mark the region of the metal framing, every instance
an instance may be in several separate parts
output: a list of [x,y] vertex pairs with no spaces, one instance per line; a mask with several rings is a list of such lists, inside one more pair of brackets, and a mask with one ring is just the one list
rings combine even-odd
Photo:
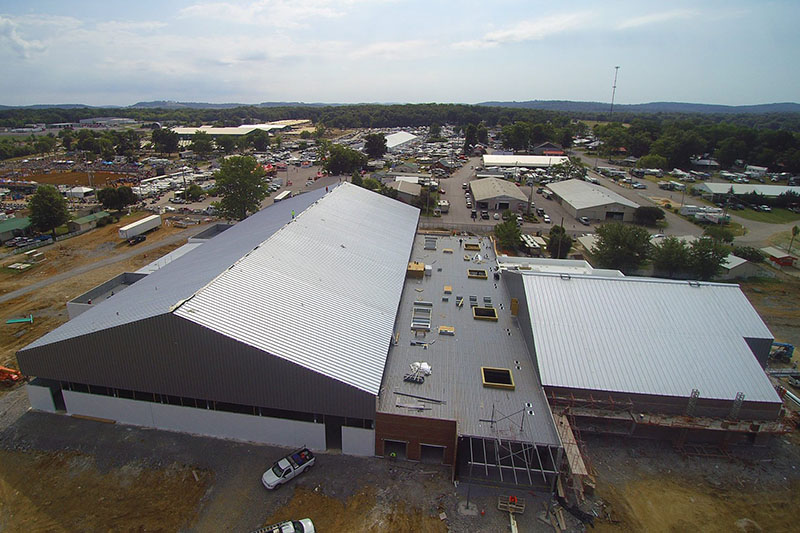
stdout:
[[[466,463],[469,467],[469,472],[463,474],[473,482],[483,477],[489,483],[509,484],[525,486],[546,486],[552,488],[558,474],[562,453],[561,447],[499,438],[464,436],[461,438],[469,440],[469,445],[458,448],[468,450],[469,456]],[[475,477],[475,467],[484,474],[479,477]]]

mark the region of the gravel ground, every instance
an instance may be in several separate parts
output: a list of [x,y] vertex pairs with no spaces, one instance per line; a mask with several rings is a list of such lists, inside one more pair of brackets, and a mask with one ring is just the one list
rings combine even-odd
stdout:
[[[494,532],[508,530],[508,516],[496,509],[497,495],[502,494],[525,498],[529,511],[517,518],[522,531],[553,531],[536,519],[536,514],[543,509],[546,495],[451,483],[449,467],[409,462],[392,462],[378,458],[362,458],[324,453],[318,454],[318,465],[287,486],[273,491],[264,490],[259,477],[266,467],[286,453],[287,449],[100,422],[59,415],[30,411],[24,388],[20,387],[0,398],[0,449],[11,451],[76,452],[91,456],[102,473],[135,464],[139,467],[166,468],[174,464],[209,470],[214,473],[214,480],[200,504],[199,515],[193,531],[250,531],[262,526],[275,511],[287,505],[300,487],[319,492],[326,496],[344,502],[361,491],[374,491],[376,507],[393,509],[400,513],[413,511],[425,517],[438,517],[442,511],[447,517],[440,530],[459,532]],[[458,514],[458,502],[466,499],[468,490],[471,500],[484,515],[466,516]],[[398,531],[397,526],[373,531]]]

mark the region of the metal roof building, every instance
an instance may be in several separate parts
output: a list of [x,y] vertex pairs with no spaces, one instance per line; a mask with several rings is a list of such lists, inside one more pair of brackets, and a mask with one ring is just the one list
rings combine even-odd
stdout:
[[417,136],[408,132],[402,131],[386,135],[386,145],[388,150],[392,151],[413,140],[418,138]]
[[569,157],[563,156],[511,155],[488,155],[483,155],[483,167],[515,167],[538,168],[547,168],[551,166],[565,163],[569,161]]
[[638,204],[600,185],[590,183],[582,180],[572,179],[549,184],[548,187],[556,197],[557,201],[563,205],[568,213],[576,218],[585,216],[591,220],[617,220],[632,221],[635,210],[639,208]]
[[741,411],[773,419],[782,403],[759,363],[765,364],[774,337],[737,285],[629,277],[602,278],[578,275],[517,274],[524,289],[525,309],[519,312],[530,325],[531,334],[528,339],[536,358],[543,386],[555,396],[610,395],[644,405],[660,405],[662,410],[670,411],[670,404],[684,405],[694,390],[698,391],[698,408],[712,414],[726,413],[740,394],[743,400]]
[[739,195],[755,193],[768,197],[776,197],[791,191],[800,195],[800,187],[796,186],[775,185],[753,184],[723,183],[715,183],[705,182],[697,185],[693,188],[702,194],[717,195],[726,195],[732,192],[735,195]]
[[519,209],[528,202],[528,198],[520,190],[515,183],[501,179],[495,178],[482,178],[484,179],[473,180],[468,183],[477,208],[482,209],[490,209],[502,211],[508,209],[515,211]]
[[304,194],[264,209],[148,275],[17,352],[24,373],[40,378],[30,387],[32,404],[51,410],[59,410],[147,426],[279,444],[341,449],[354,454],[369,442],[376,401],[418,218],[419,210],[346,183],[326,194],[321,190]]

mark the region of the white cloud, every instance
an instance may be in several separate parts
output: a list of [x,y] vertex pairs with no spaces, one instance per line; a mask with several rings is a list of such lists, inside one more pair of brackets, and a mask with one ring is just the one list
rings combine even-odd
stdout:
[[38,41],[25,39],[19,35],[17,23],[8,18],[4,17],[0,17],[0,43],[6,43],[21,57],[25,59],[29,59],[33,52],[39,52],[44,50],[44,46]]
[[630,18],[617,25],[617,29],[621,30],[626,29],[637,28],[643,26],[676,20],[687,19],[697,16],[698,12],[694,10],[679,9],[681,10],[674,10],[649,14]]
[[424,56],[428,56],[434,54],[435,44],[424,40],[408,40],[406,41],[383,41],[367,44],[363,46],[354,47],[354,51],[349,56],[354,59],[371,58],[375,57],[392,60],[402,60],[417,59]]
[[540,40],[552,35],[580,29],[585,27],[592,21],[592,14],[588,12],[573,13],[547,16],[537,19],[525,20],[506,28],[487,33],[480,39],[458,42],[451,45],[457,49],[477,49],[494,47],[501,44]]
[[335,18],[342,17],[356,4],[370,0],[258,0],[241,4],[226,2],[217,2],[191,5],[180,11],[181,16],[188,18],[197,18],[231,22],[244,25],[265,25],[281,28],[294,28],[304,26],[307,20],[317,18]]

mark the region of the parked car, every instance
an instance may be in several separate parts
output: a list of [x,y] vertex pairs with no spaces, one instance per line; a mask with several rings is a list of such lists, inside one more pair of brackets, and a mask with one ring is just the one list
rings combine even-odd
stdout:
[[493,215],[493,219],[495,220],[499,220],[501,218],[499,213],[495,212]]
[[268,489],[273,489],[280,485],[285,483],[314,466],[316,460],[311,451],[306,448],[301,448],[274,463],[262,476],[262,484]]
[[643,183],[639,182],[634,182],[631,186],[635,189],[646,189],[647,187]]
[[472,219],[476,219],[477,217],[477,211],[474,209],[472,209],[471,212],[471,217]]
[[315,533],[315,528],[311,520],[306,518],[295,521],[286,521],[256,530],[252,533]]
[[132,246],[142,242],[146,240],[146,236],[141,234],[140,235],[136,235],[129,239],[128,240],[128,244]]
[[486,220],[490,219],[490,216],[488,211],[486,210],[482,210],[481,213],[481,218]]
[[590,225],[590,222],[588,218],[584,216],[583,217],[579,217],[578,220],[581,224],[588,226]]
[[546,214],[542,216],[544,222],[548,224],[551,223],[551,219],[550,219],[549,215]]

